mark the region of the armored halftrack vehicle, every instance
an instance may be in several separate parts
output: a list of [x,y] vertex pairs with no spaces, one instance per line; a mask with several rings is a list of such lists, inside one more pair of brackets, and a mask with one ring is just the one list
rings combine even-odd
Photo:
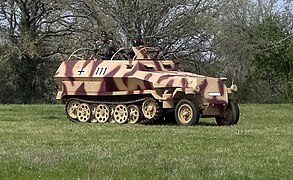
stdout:
[[118,123],[139,123],[154,122],[163,118],[167,121],[175,118],[176,122],[180,125],[188,126],[197,124],[200,118],[209,117],[215,117],[217,124],[222,125],[232,125],[237,123],[239,119],[239,110],[237,104],[229,99],[229,94],[237,91],[237,86],[232,84],[230,88],[224,84],[225,78],[214,78],[180,71],[173,61],[162,59],[162,60],[151,57],[148,52],[154,48],[142,47],[132,47],[133,58],[126,60],[114,60],[117,55],[121,52],[120,50],[109,60],[90,59],[79,58],[79,60],[72,60],[75,55],[71,55],[68,60],[63,61],[56,73],[54,77],[58,87],[58,91],[56,99],[62,100],[65,104],[66,114],[71,121],[107,123],[105,122]]

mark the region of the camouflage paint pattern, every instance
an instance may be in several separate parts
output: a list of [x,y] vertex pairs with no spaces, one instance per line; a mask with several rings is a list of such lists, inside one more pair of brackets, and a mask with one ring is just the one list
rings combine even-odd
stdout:
[[163,108],[174,108],[174,106],[180,99],[187,98],[196,101],[202,111],[202,116],[211,116],[222,115],[228,103],[228,94],[236,91],[235,86],[228,88],[220,78],[216,78],[180,71],[171,60],[153,60],[147,55],[147,51],[138,47],[132,49],[136,54],[137,60],[80,60],[76,61],[72,60],[66,60],[62,62],[54,77],[58,87],[58,91],[56,99],[61,99],[65,97],[84,96],[130,96],[133,94],[149,94],[163,103]]

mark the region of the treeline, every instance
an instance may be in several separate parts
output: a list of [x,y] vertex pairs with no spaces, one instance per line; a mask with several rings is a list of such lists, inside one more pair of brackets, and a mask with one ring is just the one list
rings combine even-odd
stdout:
[[239,102],[280,103],[293,102],[293,4],[292,0],[283,1],[269,0],[261,0],[257,1],[247,0],[232,1],[228,0],[164,0],[160,1],[146,0],[81,0],[77,1],[69,0],[0,0],[0,103],[53,103],[56,91],[53,76],[62,59],[66,58],[73,50],[83,47],[92,48],[94,43],[99,37],[102,30],[107,31],[115,42],[121,46],[129,46],[131,39],[138,36],[142,38],[146,46],[160,47],[165,57],[176,57],[175,61],[180,63],[184,70],[206,75],[229,77],[228,86],[233,79],[240,88],[237,97]]

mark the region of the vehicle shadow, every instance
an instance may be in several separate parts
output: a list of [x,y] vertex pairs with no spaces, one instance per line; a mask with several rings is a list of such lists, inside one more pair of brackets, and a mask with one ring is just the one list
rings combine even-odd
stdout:
[[211,122],[199,122],[199,124],[197,125],[202,126],[218,126],[218,124],[214,122],[215,123]]
[[[170,121],[160,120],[158,121],[147,125],[155,125],[170,126],[178,126],[177,122],[175,121]],[[201,121],[195,126],[217,126],[219,125],[215,122],[201,122]]]

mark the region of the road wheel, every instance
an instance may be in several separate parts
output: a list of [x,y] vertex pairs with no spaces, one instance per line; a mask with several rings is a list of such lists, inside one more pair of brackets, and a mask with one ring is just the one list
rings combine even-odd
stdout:
[[91,113],[90,106],[88,104],[84,103],[80,104],[77,110],[77,119],[81,122],[85,122],[89,121],[91,117]]
[[68,117],[71,121],[77,121],[77,112],[79,105],[80,107],[80,102],[76,100],[72,99],[67,102],[65,107],[66,113]]
[[124,105],[117,105],[114,110],[114,119],[117,123],[121,124],[125,124],[123,123],[127,122],[128,118],[128,111],[126,106]]
[[228,104],[224,113],[223,116],[218,116],[215,118],[218,125],[222,126],[227,125],[233,125],[238,123],[239,119],[239,108],[237,104],[238,103],[232,102],[234,101],[229,100]]
[[110,116],[110,110],[108,106],[104,104],[101,104],[97,106],[96,110],[95,117],[99,123],[105,123],[109,120]]
[[146,124],[151,123],[155,121],[160,119],[162,115],[162,108],[158,101],[152,98],[148,98],[143,102],[142,107],[142,112],[144,116],[147,119],[142,122],[144,124]]
[[134,105],[129,105],[127,109],[128,109],[129,115],[128,123],[133,124],[138,123],[140,120],[141,116],[141,112],[138,106]]
[[198,124],[199,120],[199,109],[194,102],[191,101],[186,99],[182,99],[176,106],[175,111],[175,116],[176,122],[180,125],[187,126],[191,126],[197,124]]

